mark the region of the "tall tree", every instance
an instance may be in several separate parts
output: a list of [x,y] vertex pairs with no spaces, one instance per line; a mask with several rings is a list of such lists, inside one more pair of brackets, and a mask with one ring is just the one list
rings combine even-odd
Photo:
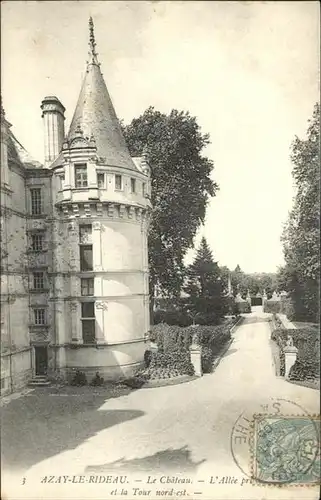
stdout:
[[185,292],[189,295],[190,301],[190,306],[194,313],[199,313],[205,315],[212,314],[218,320],[223,316],[226,311],[227,302],[224,288],[224,284],[221,278],[219,266],[213,259],[212,253],[204,237],[203,237],[194,261],[189,267],[187,273],[187,283],[185,287]]
[[[244,286],[245,275],[241,268],[239,264],[238,263],[236,267],[234,270],[231,275],[231,280],[232,284],[233,294],[235,296],[239,293],[244,294],[244,292],[245,284]],[[246,294],[246,289],[245,292]]]
[[293,301],[296,315],[298,319],[317,319],[319,306],[319,285],[320,263],[319,240],[320,207],[319,190],[320,135],[320,107],[318,103],[314,107],[313,117],[309,122],[306,139],[296,137],[292,145],[291,158],[293,165],[292,175],[296,186],[296,193],[293,206],[282,236],[283,246],[286,266],[282,271],[282,276]]
[[183,261],[186,252],[193,244],[193,239],[199,226],[204,222],[206,208],[209,197],[214,196],[218,188],[217,184],[211,179],[213,164],[209,159],[202,155],[202,151],[209,143],[209,136],[202,133],[196,119],[186,112],[180,112],[174,109],[167,115],[150,107],[139,118],[135,119],[128,125],[123,127],[125,138],[132,156],[140,156],[147,145],[150,166],[152,171],[152,189],[151,200],[153,207],[152,219],[149,236],[150,291],[153,298],[155,286],[158,285],[163,295],[172,297],[178,295],[183,283],[185,271]]

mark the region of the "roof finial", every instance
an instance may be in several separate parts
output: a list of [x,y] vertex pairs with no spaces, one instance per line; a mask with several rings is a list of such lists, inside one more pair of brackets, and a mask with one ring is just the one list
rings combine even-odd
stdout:
[[96,46],[94,31],[94,25],[92,17],[90,17],[89,20],[89,59],[89,64],[94,64],[99,65],[97,57]]

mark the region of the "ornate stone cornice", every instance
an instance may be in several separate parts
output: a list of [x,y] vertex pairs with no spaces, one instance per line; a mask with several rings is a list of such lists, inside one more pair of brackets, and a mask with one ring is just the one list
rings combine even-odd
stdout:
[[151,210],[147,207],[140,207],[119,203],[98,202],[70,203],[66,202],[55,205],[57,208],[64,217],[72,219],[79,218],[83,218],[94,219],[98,217],[101,218],[106,218],[115,220],[133,222],[131,223],[142,222],[149,224]]

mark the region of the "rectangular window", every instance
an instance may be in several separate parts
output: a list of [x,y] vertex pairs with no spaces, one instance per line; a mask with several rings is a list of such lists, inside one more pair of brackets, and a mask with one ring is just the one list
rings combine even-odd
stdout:
[[42,208],[41,189],[39,188],[34,188],[30,190],[31,194],[31,211],[32,215],[38,215],[42,214]]
[[98,173],[97,176],[97,182],[98,188],[103,189],[105,188],[105,174],[103,173]]
[[31,239],[32,237],[32,250],[35,251],[39,251],[43,250],[43,235],[41,234],[32,234]]
[[84,296],[93,296],[94,294],[94,279],[92,278],[82,278],[81,281],[81,295]]
[[45,325],[45,309],[34,309],[34,321],[35,325]]
[[92,226],[91,224],[87,224],[85,225],[80,225],[79,228],[79,243],[82,244],[87,244],[92,242]]
[[95,342],[95,314],[94,310],[95,302],[86,302],[81,304],[81,308],[82,334],[84,343],[91,343]]
[[131,179],[131,192],[134,193],[136,192],[136,179],[132,178]]
[[83,271],[92,271],[93,269],[93,254],[92,245],[81,245],[80,248],[80,270]]
[[115,174],[115,189],[120,190],[122,189],[122,176],[118,174]]
[[42,272],[37,272],[33,273],[33,288],[36,290],[40,289],[38,290],[44,289],[44,273]]
[[64,186],[65,176],[66,175],[62,174],[58,176],[59,191],[60,190],[62,190]]
[[80,188],[87,187],[88,183],[87,172],[87,165],[85,164],[79,164],[75,165],[75,186],[76,188]]
[[142,193],[144,197],[146,194],[146,184],[144,183],[142,183]]
[[95,317],[94,308],[95,303],[93,302],[83,302],[81,305],[82,318],[86,318],[86,319]]

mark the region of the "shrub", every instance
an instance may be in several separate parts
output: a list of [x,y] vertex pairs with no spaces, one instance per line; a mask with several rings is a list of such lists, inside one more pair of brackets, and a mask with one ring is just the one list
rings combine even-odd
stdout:
[[172,370],[180,375],[193,375],[194,371],[193,367],[190,361],[190,355],[189,348],[192,342],[193,335],[196,335],[202,348],[202,357],[203,371],[207,373],[211,371],[213,359],[222,346],[230,339],[230,330],[237,318],[230,318],[219,325],[212,326],[198,325],[185,328],[177,326],[172,326],[162,323],[153,326],[151,337],[157,342],[158,348],[158,353],[151,353],[149,365],[143,373],[150,376],[160,370]]
[[274,313],[272,314],[280,313],[281,311],[281,301],[278,301],[268,300],[264,302],[263,311],[266,313]]
[[153,326],[152,329],[151,338],[157,343],[159,352],[166,352],[170,351],[176,347],[180,347],[186,349],[190,346],[191,340],[188,328],[184,328],[177,326],[171,326],[164,323],[162,323]]
[[277,330],[284,330],[283,324],[282,322],[274,312],[271,320],[272,324],[272,331]]
[[235,310],[237,314],[250,313],[251,311],[251,306],[247,301],[243,301],[241,302],[236,302],[235,305]]
[[141,374],[138,374],[134,376],[126,379],[122,382],[125,385],[133,389],[138,389],[142,387],[146,382],[147,381],[147,377],[145,377]]
[[221,319],[217,314],[213,313],[200,313],[195,316],[194,320],[197,325],[215,325],[219,323]]
[[152,354],[151,362],[149,367],[150,369],[159,368],[170,368],[175,370],[181,375],[194,375],[194,370],[193,366],[190,361],[190,355],[189,350],[180,349],[176,348],[169,352],[165,353],[158,352]]
[[182,327],[191,325],[193,321],[191,315],[190,317],[188,313],[181,309],[176,310],[158,310],[154,312],[153,317],[153,324],[156,325],[160,323],[165,323],[169,325],[183,326]]
[[144,354],[144,363],[146,368],[148,368],[150,364],[152,356],[152,351],[150,350],[146,350]]
[[87,385],[87,381],[85,373],[79,370],[76,370],[76,372],[71,382],[71,385],[78,386],[82,386]]
[[280,313],[285,314],[287,318],[291,321],[295,319],[295,312],[294,305],[292,301],[289,297],[284,297],[286,298],[282,298],[280,302]]
[[211,348],[207,347],[203,347],[202,349],[201,360],[202,369],[203,373],[211,373],[213,364],[213,353]]
[[149,366],[143,370],[138,372],[137,376],[145,380],[150,379],[160,379],[169,378],[181,375],[194,375],[194,368],[190,361],[190,357],[189,350],[185,349],[178,349],[177,347],[165,353],[163,352],[152,352]]
[[90,385],[93,386],[102,386],[104,384],[104,380],[99,374],[99,372],[96,372],[95,376],[92,380]]
[[317,380],[320,376],[320,368],[319,363],[312,360],[301,360],[297,359],[293,366],[291,367],[289,375],[289,380],[306,381]]
[[[297,365],[291,377],[298,376],[299,373],[301,378],[300,378],[295,380],[304,380],[304,376],[315,373],[319,373],[319,369],[317,370],[320,360],[320,343],[319,332],[312,328],[306,328],[302,329],[292,329],[288,330],[284,329],[277,329],[272,332],[271,337],[272,340],[276,341],[280,349],[280,353],[281,375],[284,375],[285,368],[284,353],[284,349],[289,335],[292,337],[294,346],[298,348],[298,353],[296,362],[294,366]],[[304,370],[303,366],[309,367]]]

